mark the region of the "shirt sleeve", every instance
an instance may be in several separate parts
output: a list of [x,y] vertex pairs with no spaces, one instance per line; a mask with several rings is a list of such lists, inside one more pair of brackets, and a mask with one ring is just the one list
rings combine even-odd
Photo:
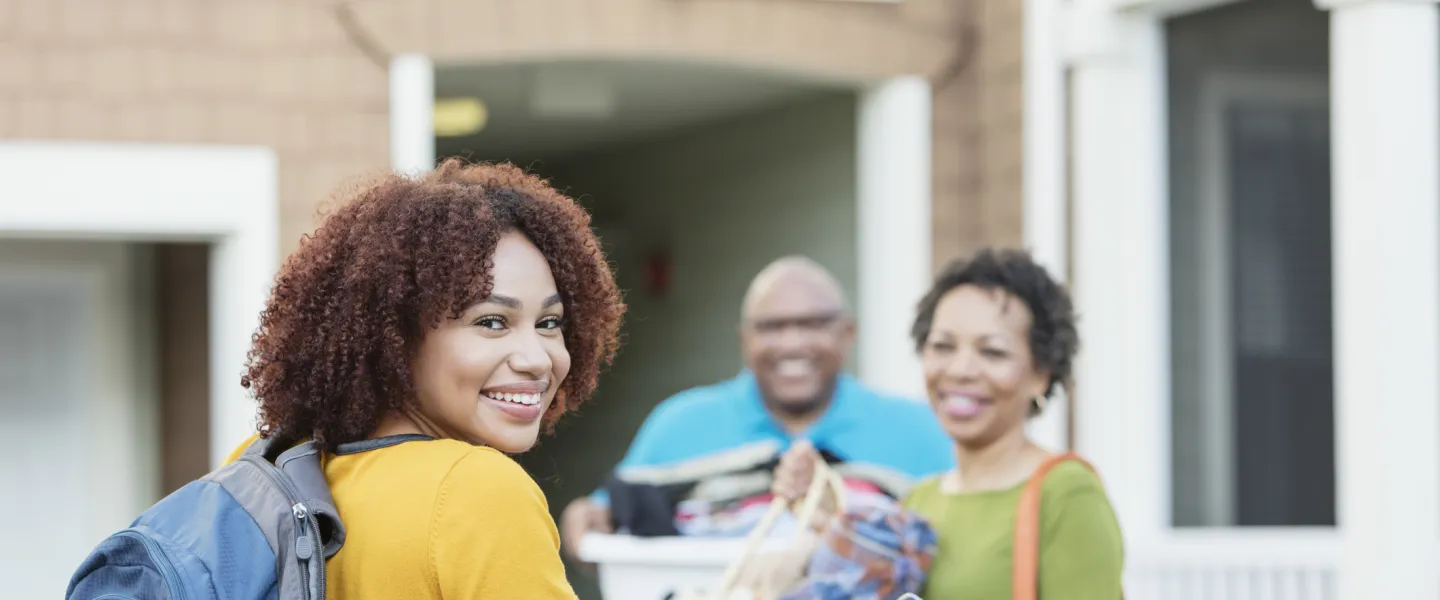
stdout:
[[446,600],[474,600],[494,598],[523,598],[541,600],[573,600],[577,597],[568,583],[559,549],[559,535],[540,488],[519,465],[509,458],[493,450],[477,448],[456,463],[443,482],[437,498],[430,535],[430,561],[438,588]]
[[225,459],[223,464],[227,465],[236,461],[240,458],[253,442],[260,438],[258,433],[249,436],[230,452]]
[[1114,512],[1103,490],[1097,482],[1057,495],[1042,528],[1042,546],[1039,564],[1039,591],[1041,600],[1060,598],[1067,600],[1116,600],[1121,598],[1123,559],[1123,540]]

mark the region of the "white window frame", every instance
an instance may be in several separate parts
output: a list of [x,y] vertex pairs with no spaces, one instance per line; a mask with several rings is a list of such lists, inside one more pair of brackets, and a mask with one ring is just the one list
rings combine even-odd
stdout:
[[268,148],[48,141],[0,141],[0,238],[201,242],[210,243],[210,460],[215,466],[254,429],[256,410],[239,379],[278,264],[278,172],[276,154]]

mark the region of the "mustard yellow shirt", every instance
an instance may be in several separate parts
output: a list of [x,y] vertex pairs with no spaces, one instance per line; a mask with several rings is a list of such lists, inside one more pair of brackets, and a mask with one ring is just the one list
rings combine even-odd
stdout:
[[[338,510],[347,530],[343,548],[327,562],[327,600],[456,600],[512,598],[543,600],[577,598],[567,581],[559,549],[559,536],[541,489],[516,461],[496,450],[452,440],[434,440],[421,436],[392,436],[343,445],[336,454],[326,454],[323,465]],[[226,462],[236,459],[253,438],[236,449]]]

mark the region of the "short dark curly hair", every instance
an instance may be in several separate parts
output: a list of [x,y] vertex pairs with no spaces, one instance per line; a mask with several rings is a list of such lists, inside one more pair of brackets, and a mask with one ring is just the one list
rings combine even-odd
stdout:
[[949,292],[963,285],[973,285],[984,289],[1001,290],[1023,302],[1033,316],[1029,337],[1031,352],[1036,369],[1049,375],[1050,381],[1046,391],[1047,397],[1053,394],[1057,386],[1069,381],[1074,357],[1078,350],[1079,341],[1072,301],[1068,291],[1026,252],[1020,249],[983,249],[968,259],[957,259],[946,266],[935,279],[931,288],[919,302],[911,334],[917,352],[921,352],[930,334],[936,309],[941,299]]
[[594,393],[600,371],[614,358],[625,306],[584,209],[537,177],[509,164],[466,164],[453,158],[420,176],[384,175],[339,198],[341,204],[283,265],[261,318],[241,383],[258,399],[260,432],[264,436],[311,437],[327,448],[370,437],[384,415],[415,404],[411,365],[424,334],[489,295],[493,285],[491,258],[503,233],[517,229],[536,245],[550,265],[568,316],[563,338],[572,366],[544,420],[547,428]]

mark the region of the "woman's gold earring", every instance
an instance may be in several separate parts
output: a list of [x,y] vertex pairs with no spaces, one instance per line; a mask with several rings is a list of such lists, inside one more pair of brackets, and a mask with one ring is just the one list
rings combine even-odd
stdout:
[[1034,407],[1035,413],[1043,413],[1051,399],[1045,395],[1038,395],[1032,399],[1032,401]]

